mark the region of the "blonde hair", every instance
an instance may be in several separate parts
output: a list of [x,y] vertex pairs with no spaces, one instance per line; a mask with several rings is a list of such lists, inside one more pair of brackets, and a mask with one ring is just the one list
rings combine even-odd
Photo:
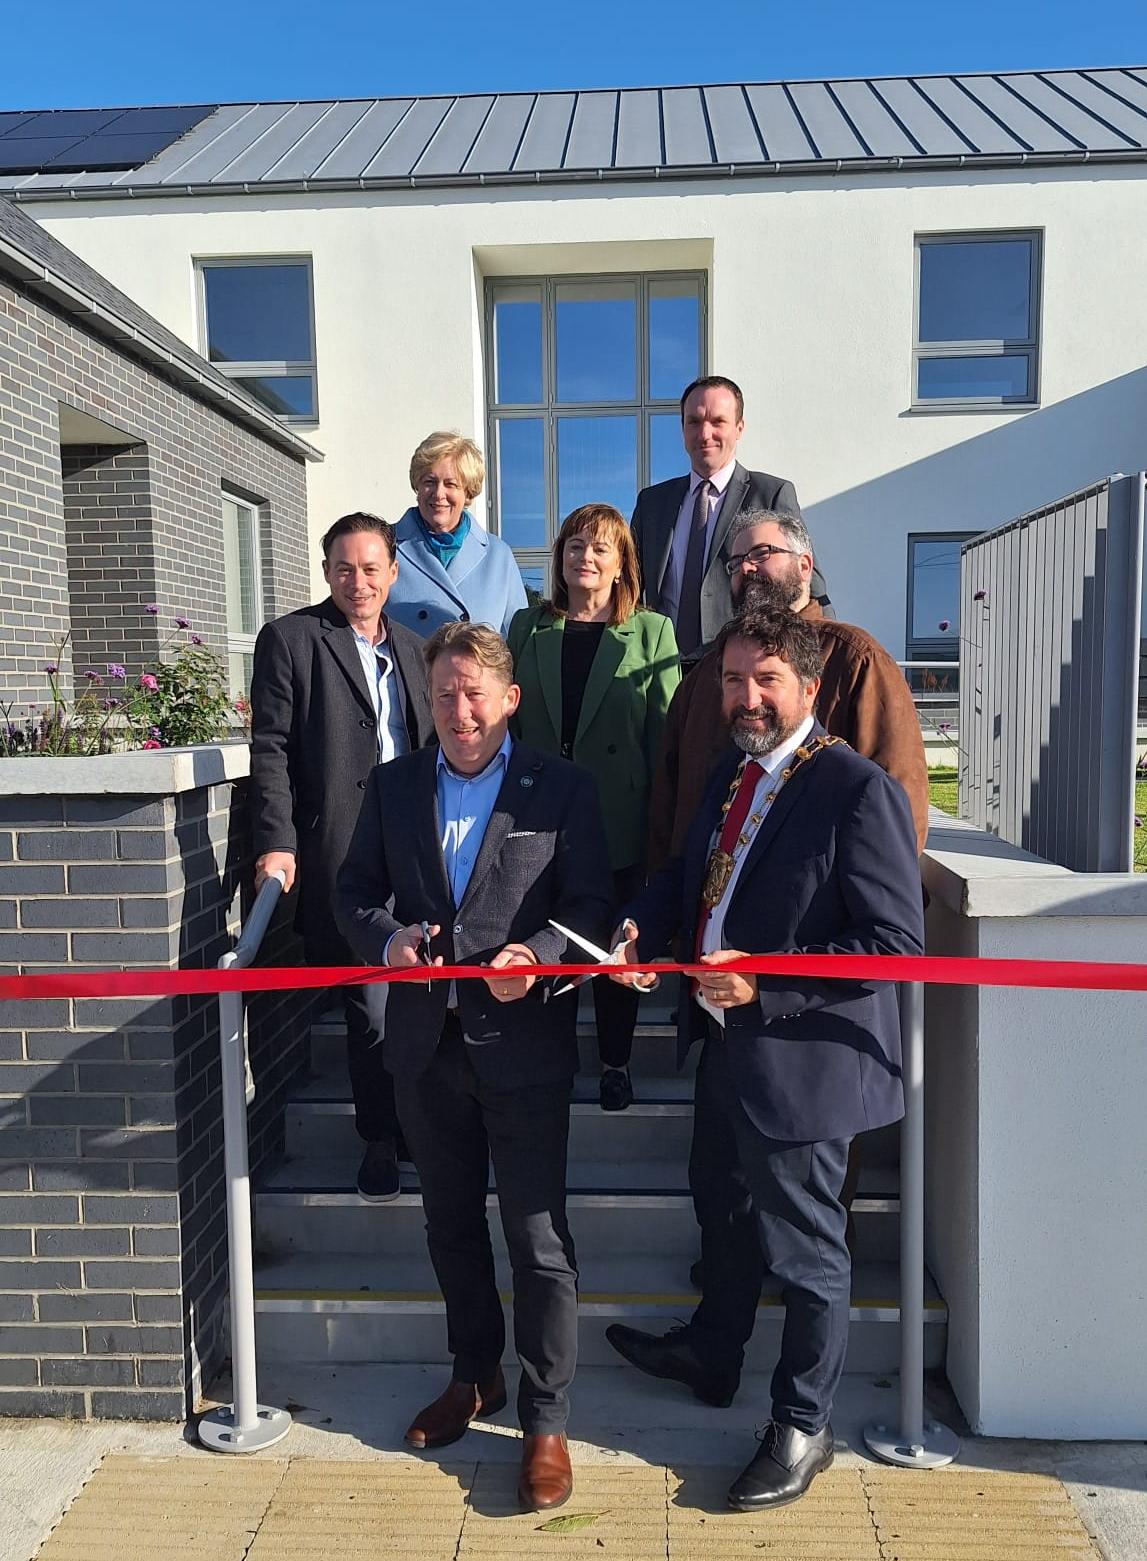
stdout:
[[423,654],[429,675],[437,659],[446,654],[461,655],[471,658],[480,666],[492,669],[506,688],[513,682],[513,659],[508,646],[501,636],[487,625],[468,621],[451,621],[441,625],[427,640],[423,647]]
[[455,432],[438,431],[431,434],[421,441],[411,459],[409,474],[411,487],[416,493],[422,479],[441,459],[449,459],[453,462],[469,503],[482,491],[485,475],[484,459],[476,444],[470,439]]
[[636,551],[630,527],[620,512],[608,504],[590,503],[575,509],[564,520],[554,544],[552,567],[552,599],[549,605],[556,616],[565,616],[569,610],[569,596],[563,570],[564,547],[572,537],[588,533],[593,540],[604,540],[616,546],[619,556],[619,576],[611,591],[612,623],[624,623],[633,615],[640,597],[640,578]]

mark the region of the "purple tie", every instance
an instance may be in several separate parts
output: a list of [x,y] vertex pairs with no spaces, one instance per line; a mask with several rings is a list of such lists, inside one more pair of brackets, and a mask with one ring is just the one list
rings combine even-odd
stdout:
[[682,656],[688,656],[698,649],[702,642],[701,603],[701,590],[705,569],[705,553],[709,511],[708,503],[710,488],[709,480],[702,480],[696,492],[678,603],[676,634],[679,650]]

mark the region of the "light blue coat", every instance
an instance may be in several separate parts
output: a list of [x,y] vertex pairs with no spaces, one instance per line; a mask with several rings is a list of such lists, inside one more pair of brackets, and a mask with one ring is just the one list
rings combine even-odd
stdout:
[[444,622],[461,619],[487,624],[504,636],[515,613],[527,605],[526,591],[511,547],[473,521],[449,572],[445,570],[426,537],[416,509],[410,508],[396,525],[398,576],[388,595],[386,613],[421,636],[428,636]]

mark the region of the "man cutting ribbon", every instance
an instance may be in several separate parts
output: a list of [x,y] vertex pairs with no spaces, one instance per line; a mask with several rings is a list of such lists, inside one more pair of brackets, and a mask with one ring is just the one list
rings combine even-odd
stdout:
[[[674,938],[704,969],[679,1007],[678,1061],[697,1038],[705,1039],[697,1076],[691,1175],[701,1220],[706,1292],[688,1324],[661,1337],[616,1323],[606,1330],[610,1343],[648,1375],[680,1381],[706,1402],[724,1407],[734,1399],[766,1265],[781,1284],[787,1317],[772,1387],[772,1409],[757,1453],[729,1490],[729,1504],[744,1511],[795,1501],[833,1457],[830,1411],[843,1365],[849,1325],[850,1265],[842,1191],[851,1136],[897,1120],[904,1113],[897,994],[892,983],[754,976],[731,971],[728,963],[758,953],[919,955],[923,948],[923,909],[912,814],[905,792],[885,771],[824,732],[812,715],[823,660],[816,631],[791,613],[747,612],[717,638],[723,710],[737,748],[717,771],[680,855],[671,858],[629,909],[622,929],[630,964],[658,957]],[[609,978],[640,986],[649,977],[619,972]]]

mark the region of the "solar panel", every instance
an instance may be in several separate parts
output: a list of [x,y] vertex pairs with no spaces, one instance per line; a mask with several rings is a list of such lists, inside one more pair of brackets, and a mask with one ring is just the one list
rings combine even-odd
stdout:
[[88,111],[62,110],[0,116],[0,173],[17,174],[42,172],[56,174],[87,171],[108,171],[133,168],[151,160],[196,124],[214,112],[214,104],[191,107]]

